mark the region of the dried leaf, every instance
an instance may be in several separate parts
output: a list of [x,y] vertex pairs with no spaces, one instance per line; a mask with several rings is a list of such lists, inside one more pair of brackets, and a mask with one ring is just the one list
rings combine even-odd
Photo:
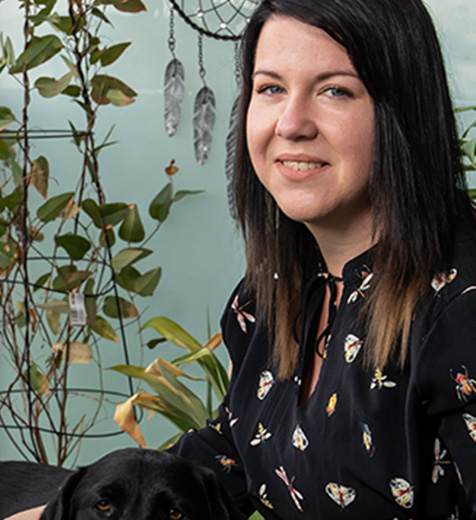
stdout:
[[143,448],[147,448],[147,446],[143,435],[135,418],[133,410],[133,402],[135,398],[139,396],[140,393],[134,395],[125,402],[117,405],[114,416],[114,420],[120,427],[124,431]]
[[211,146],[212,138],[212,133],[215,122],[215,96],[209,87],[205,86],[200,89],[195,99],[194,106],[193,128],[194,130],[194,143],[195,157],[198,163],[202,165],[207,161]]
[[61,354],[64,360],[67,353],[67,359],[69,364],[89,364],[92,359],[92,351],[91,346],[84,343],[76,342],[70,342],[69,345],[63,341],[52,346],[52,353],[55,355]]
[[229,127],[226,142],[226,157],[225,170],[227,181],[227,191],[228,201],[231,215],[234,219],[236,216],[236,203],[234,191],[235,169],[237,162],[236,153],[239,135],[240,100],[239,96],[233,104],[229,120]]
[[165,74],[164,86],[165,126],[168,136],[173,136],[176,132],[179,124],[181,112],[180,105],[183,99],[184,91],[184,69],[182,63],[178,60],[174,58],[167,66]]

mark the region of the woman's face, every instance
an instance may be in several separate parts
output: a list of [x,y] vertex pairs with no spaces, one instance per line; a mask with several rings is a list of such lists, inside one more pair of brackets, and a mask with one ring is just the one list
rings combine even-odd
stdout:
[[368,193],[374,138],[374,112],[373,101],[357,74],[345,49],[321,29],[282,15],[275,15],[266,20],[257,44],[253,77],[252,93],[247,115],[247,140],[250,156],[258,178],[274,198],[282,211],[290,218],[304,223],[318,239],[320,231],[332,230],[349,232],[371,230],[372,222]]

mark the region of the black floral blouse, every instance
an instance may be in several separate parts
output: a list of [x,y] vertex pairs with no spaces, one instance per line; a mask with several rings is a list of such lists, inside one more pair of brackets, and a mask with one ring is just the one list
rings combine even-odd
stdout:
[[303,296],[300,356],[295,378],[284,381],[277,380],[275,371],[269,360],[269,344],[266,331],[255,330],[255,312],[252,298],[244,293],[241,286],[233,293],[222,319],[223,334],[234,366],[231,385],[218,417],[203,430],[186,434],[172,450],[218,469],[225,485],[240,501],[244,511],[258,510],[267,519],[414,519],[476,519],[476,241],[467,234],[458,238],[453,261],[448,270],[435,276],[426,297],[422,299],[416,309],[407,364],[404,370],[390,364],[383,370],[364,370],[361,353],[365,347],[365,332],[356,320],[373,277],[368,253],[362,255],[345,265],[343,295],[332,325],[317,386],[308,400],[300,405],[306,357],[314,348],[318,314],[327,278],[320,273],[309,283]]

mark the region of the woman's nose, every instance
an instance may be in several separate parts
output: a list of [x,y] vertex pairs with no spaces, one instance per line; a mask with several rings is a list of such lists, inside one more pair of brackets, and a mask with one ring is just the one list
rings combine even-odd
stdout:
[[275,130],[277,135],[286,139],[292,140],[307,139],[312,139],[316,137],[318,132],[317,123],[314,118],[312,109],[304,102],[297,100],[289,100],[280,115],[277,122]]

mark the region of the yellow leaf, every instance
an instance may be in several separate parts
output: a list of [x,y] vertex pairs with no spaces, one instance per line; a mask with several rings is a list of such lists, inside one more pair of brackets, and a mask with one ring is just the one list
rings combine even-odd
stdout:
[[114,417],[115,422],[119,425],[121,429],[125,432],[143,448],[147,448],[146,442],[133,413],[133,403],[135,398],[139,396],[140,392],[136,394],[123,403],[117,405]]
[[66,352],[68,352],[67,360],[69,364],[89,364],[92,358],[92,350],[90,346],[86,344],[77,342],[69,342],[69,350],[66,343],[62,342],[56,344],[52,346],[52,352],[56,355],[60,352],[64,360],[66,357]]
[[222,342],[222,335],[221,333],[217,333],[209,339],[204,345],[204,347],[209,349],[211,351],[215,350]]

